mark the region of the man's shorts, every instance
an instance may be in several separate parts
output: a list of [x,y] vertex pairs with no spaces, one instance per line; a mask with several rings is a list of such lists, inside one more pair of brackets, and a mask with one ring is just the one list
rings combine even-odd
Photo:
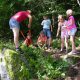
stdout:
[[10,29],[17,27],[15,28],[20,28],[19,22],[16,20],[12,18],[11,18],[9,22]]
[[43,29],[43,31],[45,35],[46,36],[48,37],[46,38],[51,38],[51,33],[50,29]]
[[68,35],[73,36],[74,36],[77,30],[77,28],[74,28],[68,31]]

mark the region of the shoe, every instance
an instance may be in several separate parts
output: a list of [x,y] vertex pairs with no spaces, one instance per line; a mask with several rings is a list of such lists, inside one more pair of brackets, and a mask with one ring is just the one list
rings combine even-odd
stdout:
[[46,50],[49,48],[45,47],[45,51]]
[[63,52],[63,50],[60,50],[60,52]]
[[66,53],[68,53],[68,49],[66,49]]
[[19,51],[19,48],[16,48],[16,51]]
[[16,48],[16,51],[20,53],[21,54],[23,54],[24,53],[21,48]]
[[45,51],[50,52],[52,50],[49,48]]
[[70,55],[74,55],[78,53],[77,51],[72,51],[68,54]]

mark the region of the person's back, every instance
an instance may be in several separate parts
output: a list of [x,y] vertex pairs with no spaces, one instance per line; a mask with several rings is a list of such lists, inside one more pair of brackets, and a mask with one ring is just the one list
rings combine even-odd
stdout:
[[28,14],[31,14],[27,11],[19,11],[21,12],[17,12],[14,16],[11,17],[14,19],[18,21],[18,22],[22,22],[24,20],[28,17]]
[[29,10],[25,10],[27,11],[20,11],[18,12],[10,18],[9,23],[10,29],[12,30],[14,38],[14,42],[16,51],[20,50],[19,49],[19,36],[20,26],[20,22],[22,22],[22,21],[27,19],[28,17],[29,21],[28,28],[32,27],[31,26],[32,20],[31,11]]

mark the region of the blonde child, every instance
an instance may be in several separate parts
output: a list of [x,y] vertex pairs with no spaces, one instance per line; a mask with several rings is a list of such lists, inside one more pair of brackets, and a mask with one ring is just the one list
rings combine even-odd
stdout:
[[72,45],[72,49],[71,53],[76,53],[75,40],[75,34],[77,30],[76,23],[75,25],[75,20],[73,16],[73,11],[70,9],[69,8],[66,12],[68,19],[67,25],[68,33],[70,37],[70,40]]
[[65,41],[66,51],[67,54],[68,50],[68,32],[66,27],[68,26],[66,26],[67,22],[63,17],[64,16],[60,15],[58,17],[58,25],[57,36],[56,34],[57,38],[61,29],[61,51],[63,51],[64,47],[64,43]]

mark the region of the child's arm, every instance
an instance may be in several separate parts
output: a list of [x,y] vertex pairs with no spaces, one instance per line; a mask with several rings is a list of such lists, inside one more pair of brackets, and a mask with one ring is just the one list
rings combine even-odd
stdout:
[[40,43],[41,42],[41,38],[39,37],[37,41],[37,43]]
[[60,30],[61,26],[60,28],[60,23],[58,23],[58,26],[57,33],[56,37],[58,37]]
[[42,27],[44,23],[44,19],[41,23]]

